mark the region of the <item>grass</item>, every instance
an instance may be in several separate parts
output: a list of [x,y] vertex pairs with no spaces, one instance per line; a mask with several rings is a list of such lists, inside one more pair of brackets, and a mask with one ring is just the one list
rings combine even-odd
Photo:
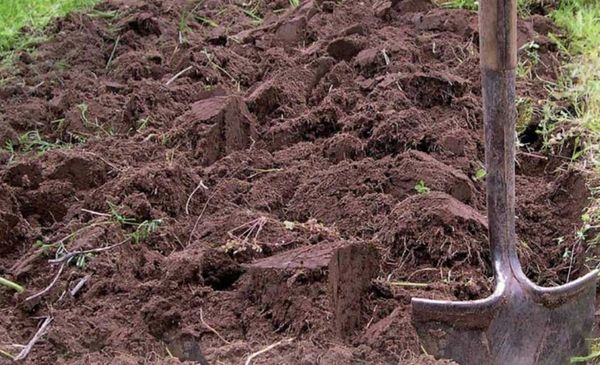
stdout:
[[[473,11],[477,11],[479,7],[479,0],[437,0],[437,5],[448,8],[464,9]],[[532,10],[541,0],[517,0],[517,6],[519,15],[526,16],[531,15]]]
[[119,207],[107,201],[110,211],[110,216],[114,222],[123,227],[129,226],[134,228],[133,232],[130,233],[126,236],[131,239],[133,243],[139,243],[144,241],[157,231],[163,222],[162,219],[145,220],[141,222],[137,222],[134,218],[128,217],[122,213],[120,211]]
[[[568,107],[559,107],[550,101],[544,108],[543,113],[544,117],[538,133],[542,134],[545,144],[562,146],[568,141],[574,145],[574,151],[571,158],[585,169],[592,172],[593,179],[599,179],[600,173],[600,7],[595,0],[563,0],[550,15],[553,20],[565,33],[564,37],[552,36],[563,54],[569,58],[564,65],[562,75],[559,81],[552,89],[553,96]],[[577,241],[585,243],[593,248],[600,240],[598,235],[591,237],[596,230],[590,228],[600,225],[600,194],[596,192],[589,208],[582,216],[583,227],[576,234]],[[570,363],[580,363],[600,359],[600,339],[591,339],[591,353],[582,357],[572,357]],[[592,258],[597,266],[598,259]]]
[[577,146],[580,153],[576,157],[583,157],[592,164],[597,171],[600,166],[599,158],[600,154],[600,6],[594,5],[593,1],[579,0],[569,0],[563,2],[561,7],[551,14],[553,19],[567,34],[567,38],[554,38],[562,52],[570,57],[570,62],[564,66],[563,76],[555,88],[555,94],[568,102],[571,108],[560,110],[559,120],[570,128],[564,139],[574,140],[579,139],[581,145]]
[[32,130],[19,136],[17,142],[7,141],[5,145],[0,147],[0,150],[6,150],[10,155],[9,164],[16,159],[17,153],[25,153],[34,151],[41,155],[51,150],[63,148],[71,148],[72,144],[60,141],[52,142],[44,140],[38,130]]
[[[40,31],[44,27],[55,17],[63,16],[72,11],[88,7],[98,2],[98,0],[2,0],[0,3],[0,55],[14,49],[23,49],[28,48],[43,39],[43,35]],[[25,27],[32,31],[25,34],[20,31]]]
[[254,7],[245,8],[241,8],[241,10],[245,15],[251,19],[251,23],[255,26],[259,26],[263,23],[263,19],[260,15],[258,11],[258,6],[254,6]]

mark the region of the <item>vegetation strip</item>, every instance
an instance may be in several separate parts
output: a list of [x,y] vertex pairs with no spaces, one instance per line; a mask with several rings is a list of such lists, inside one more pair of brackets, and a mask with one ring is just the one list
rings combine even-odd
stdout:
[[[39,32],[53,19],[65,15],[72,11],[88,7],[98,2],[98,0],[4,0],[0,2],[0,55],[8,51],[27,48],[35,44],[43,38],[43,33]],[[22,32],[25,26],[29,32]]]
[[[568,61],[563,67],[563,75],[552,92],[556,98],[568,101],[568,108],[554,108],[554,134],[563,132],[563,136],[556,139],[557,143],[563,143],[567,140],[574,140],[577,144],[571,159],[581,161],[584,168],[592,171],[592,179],[597,181],[600,167],[600,7],[594,0],[563,0],[550,16],[553,20],[566,34],[564,39],[553,37],[562,53],[568,56]],[[600,236],[586,238],[586,233],[592,233],[591,229],[600,223],[600,197],[596,188],[591,190],[595,197],[586,213],[581,216],[584,226],[578,233],[581,240],[587,240],[588,247],[593,248],[598,242]],[[600,357],[600,342],[594,338],[591,347],[591,353],[586,356],[572,358],[570,363],[580,363]],[[593,259],[593,265],[597,267],[597,259]]]

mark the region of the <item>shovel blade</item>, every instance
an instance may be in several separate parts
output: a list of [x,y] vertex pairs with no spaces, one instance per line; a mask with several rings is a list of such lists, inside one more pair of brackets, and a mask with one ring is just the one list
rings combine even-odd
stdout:
[[592,327],[595,308],[596,279],[597,273],[593,272],[569,284],[554,288],[541,288],[527,281],[513,279],[498,289],[487,299],[469,302],[436,301],[421,299],[413,299],[413,321],[424,349],[437,358],[451,359],[462,365],[569,365],[571,357],[586,355],[588,350],[586,342]]

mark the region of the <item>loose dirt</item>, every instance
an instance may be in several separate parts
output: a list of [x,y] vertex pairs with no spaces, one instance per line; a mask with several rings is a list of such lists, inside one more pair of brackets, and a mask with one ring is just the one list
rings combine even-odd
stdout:
[[[0,94],[0,156],[0,274],[26,286],[25,296],[0,290],[0,349],[16,354],[35,332],[42,316],[54,317],[47,336],[35,345],[26,364],[173,364],[186,361],[214,364],[243,364],[251,354],[282,340],[279,345],[255,358],[252,364],[336,365],[355,364],[446,364],[423,356],[410,321],[410,297],[470,299],[486,296],[492,287],[486,231],[484,179],[474,177],[484,165],[476,14],[467,11],[441,9],[426,0],[304,1],[295,9],[286,0],[247,3],[210,0],[202,2],[111,0],[100,3],[90,15],[74,14],[54,22],[48,29],[49,39],[34,52],[19,54],[14,69],[2,71]],[[589,193],[582,175],[565,167],[564,158],[543,155],[541,136],[533,132],[541,117],[535,112],[520,137],[527,145],[517,157],[517,222],[519,249],[527,274],[539,284],[556,285],[584,273],[582,249],[574,239]],[[535,15],[519,22],[519,46],[533,40],[539,45],[540,61],[532,67],[535,77],[519,80],[518,94],[534,104],[548,97],[544,85],[558,76],[557,50],[546,34],[557,31],[545,18]],[[48,293],[29,302],[23,299],[48,287],[61,266],[47,261],[74,252],[117,244],[131,238],[122,245],[71,260]],[[140,236],[142,221],[160,225]],[[74,296],[69,293],[88,274],[90,278]],[[426,283],[427,287],[400,285],[396,282]]]

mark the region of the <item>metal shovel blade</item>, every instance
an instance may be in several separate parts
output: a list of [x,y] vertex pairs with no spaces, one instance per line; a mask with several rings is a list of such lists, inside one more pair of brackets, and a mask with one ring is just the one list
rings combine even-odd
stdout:
[[539,287],[526,278],[521,268],[516,250],[515,217],[515,71],[517,63],[516,30],[516,0],[481,0],[479,14],[480,53],[482,72],[487,194],[488,226],[489,238],[496,285],[494,293],[486,299],[463,302],[441,301],[412,298],[413,321],[425,350],[436,357],[452,359],[462,365],[568,365],[572,356],[585,354],[587,349],[585,341],[591,329],[594,316],[597,270],[565,285],[551,288]]
[[551,288],[542,288],[530,282],[518,269],[513,275],[497,279],[496,291],[489,298],[467,302],[440,301],[421,299],[413,299],[413,321],[424,348],[435,357],[451,359],[462,365],[568,365],[571,356],[586,354],[587,348],[585,340],[591,329],[595,306],[595,292],[596,272],[592,272],[575,281],[563,286]]

